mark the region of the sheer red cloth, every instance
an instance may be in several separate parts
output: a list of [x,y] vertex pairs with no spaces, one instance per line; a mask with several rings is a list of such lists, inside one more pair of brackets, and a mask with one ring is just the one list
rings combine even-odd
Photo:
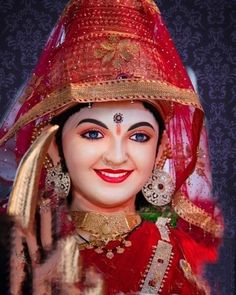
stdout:
[[[82,274],[82,281],[86,282],[86,272],[93,270],[94,274],[99,274],[104,281],[105,294],[138,294],[140,291],[140,287],[141,281],[145,279],[147,275],[146,269],[149,264],[154,248],[161,239],[159,232],[156,226],[149,222],[143,222],[143,224],[135,231],[130,235],[129,239],[132,243],[131,247],[125,249],[124,254],[115,254],[114,258],[109,259],[103,254],[99,254],[94,251],[94,249],[86,249],[81,251],[82,263],[83,267]],[[202,290],[192,281],[187,279],[179,263],[180,259],[185,259],[179,245],[179,237],[176,236],[176,232],[171,231],[170,235],[174,254],[173,259],[169,263],[169,267],[165,273],[165,277],[162,282],[163,286],[161,294],[169,295],[174,294],[185,295],[206,294],[204,290]],[[117,246],[117,242],[110,242],[107,247],[111,249]],[[155,276],[155,272],[150,272],[149,285]],[[78,287],[83,288],[84,284],[78,284]]]
[[[68,4],[50,36],[31,78],[17,98],[15,104],[6,117],[0,131],[0,143],[2,151],[0,160],[3,164],[7,156],[12,172],[32,143],[49,123],[53,117],[76,104],[81,103],[132,100],[146,101],[154,105],[163,117],[172,153],[172,157],[166,161],[163,169],[171,175],[175,183],[175,196],[173,197],[172,208],[180,217],[178,224],[181,231],[177,230],[172,241],[177,248],[175,267],[171,268],[163,292],[169,294],[168,285],[182,294],[195,294],[190,291],[189,282],[185,280],[176,262],[184,253],[191,261],[194,271],[198,271],[204,262],[216,260],[216,247],[222,234],[222,222],[219,211],[215,205],[212,196],[211,178],[206,131],[204,125],[204,114],[197,95],[194,91],[190,80],[172,41],[158,9],[153,0],[85,0],[72,0]],[[86,266],[96,261],[94,267],[107,276],[108,286],[108,294],[123,286],[125,292],[132,280],[132,289],[137,290],[141,275],[150,255],[151,247],[159,240],[158,232],[152,224],[144,223],[137,231],[132,234],[133,246],[122,255],[109,262],[109,266],[97,255],[88,250],[81,251]],[[38,199],[43,194],[46,169],[42,168],[39,186]],[[199,248],[202,254],[198,260],[191,256],[190,247]],[[127,266],[127,259],[134,261],[139,271],[133,272]],[[9,138],[17,139],[9,144]],[[183,251],[177,245],[178,238]],[[8,178],[5,173],[0,178]],[[179,280],[181,288],[177,289]],[[187,239],[186,233],[192,237]],[[11,175],[7,180],[13,180]]]

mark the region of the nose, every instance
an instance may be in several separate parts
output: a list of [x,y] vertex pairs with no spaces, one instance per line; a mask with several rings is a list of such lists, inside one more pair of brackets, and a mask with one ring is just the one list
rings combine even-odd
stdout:
[[119,166],[127,162],[128,158],[128,155],[126,147],[124,143],[123,144],[121,139],[117,139],[112,142],[111,143],[108,147],[106,151],[103,155],[103,160],[104,164],[108,165],[112,167]]

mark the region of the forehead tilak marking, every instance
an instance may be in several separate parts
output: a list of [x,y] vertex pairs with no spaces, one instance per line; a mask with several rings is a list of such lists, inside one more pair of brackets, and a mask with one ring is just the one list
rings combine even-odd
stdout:
[[116,131],[117,135],[120,135],[121,131],[121,127],[120,123],[124,121],[123,120],[124,117],[122,113],[117,113],[113,116],[113,120],[116,124]]
[[122,113],[116,113],[113,117],[113,121],[118,124],[119,124],[124,121],[123,120],[124,117]]

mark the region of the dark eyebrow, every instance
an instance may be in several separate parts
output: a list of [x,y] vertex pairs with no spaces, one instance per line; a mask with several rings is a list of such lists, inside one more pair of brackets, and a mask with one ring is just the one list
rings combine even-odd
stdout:
[[146,122],[139,122],[131,126],[128,130],[128,131],[132,130],[141,126],[147,126],[153,129],[154,131],[154,128],[150,123]]
[[102,122],[95,119],[89,118],[85,119],[84,119],[80,121],[77,125],[78,126],[83,123],[92,123],[100,126],[106,129],[108,129],[108,127],[103,123]]

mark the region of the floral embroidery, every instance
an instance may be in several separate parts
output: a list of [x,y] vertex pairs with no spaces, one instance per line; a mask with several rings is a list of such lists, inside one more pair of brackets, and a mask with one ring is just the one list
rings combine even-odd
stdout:
[[98,49],[97,47],[93,55],[98,59],[101,59],[102,65],[106,65],[111,63],[115,68],[120,68],[124,63],[129,62],[134,58],[135,54],[137,54],[139,50],[138,45],[131,42],[130,40],[126,39],[121,39],[116,36],[112,35],[110,36],[109,36],[107,41],[103,41],[100,45]]

